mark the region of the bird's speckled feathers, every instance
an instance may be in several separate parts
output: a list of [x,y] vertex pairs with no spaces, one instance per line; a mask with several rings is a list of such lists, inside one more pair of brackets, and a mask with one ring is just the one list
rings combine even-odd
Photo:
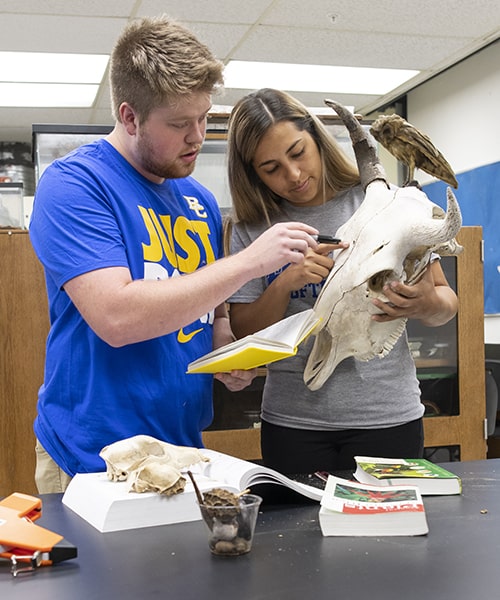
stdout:
[[409,167],[407,184],[413,180],[415,168],[418,168],[456,188],[459,186],[451,167],[439,150],[435,147],[430,138],[397,114],[380,116],[371,126],[370,131],[374,138],[379,142],[398,160]]

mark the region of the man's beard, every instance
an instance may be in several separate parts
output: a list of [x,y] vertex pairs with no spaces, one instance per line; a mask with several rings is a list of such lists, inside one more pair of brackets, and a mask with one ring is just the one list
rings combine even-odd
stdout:
[[143,169],[154,176],[166,179],[174,179],[187,177],[192,173],[195,167],[195,161],[188,164],[178,163],[174,161],[167,163],[156,160],[149,141],[146,137],[142,136],[138,139],[138,147],[141,166]]

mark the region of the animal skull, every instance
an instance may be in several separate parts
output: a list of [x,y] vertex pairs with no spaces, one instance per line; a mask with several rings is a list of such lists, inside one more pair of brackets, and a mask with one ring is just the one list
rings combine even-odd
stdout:
[[169,496],[174,495],[183,491],[186,484],[186,480],[178,469],[167,463],[162,462],[158,457],[153,456],[145,459],[137,469],[131,472],[130,479],[130,491],[141,493],[150,491],[155,492]]
[[[138,435],[118,441],[103,448],[99,454],[106,464],[107,477],[111,481],[124,481],[130,479],[132,483],[131,488],[135,491],[142,491],[162,489],[162,493],[176,493],[185,488],[181,481],[180,469],[201,461],[206,462],[210,460],[196,448],[181,446],[176,446],[147,435]],[[172,491],[168,490],[172,487]]]
[[314,306],[315,313],[321,318],[312,350],[304,371],[304,381],[311,390],[319,390],[341,361],[350,356],[366,361],[377,356],[381,358],[388,354],[405,329],[406,318],[382,323],[374,321],[370,317],[378,310],[372,303],[373,297],[388,302],[383,293],[383,286],[390,281],[401,281],[411,285],[421,277],[434,251],[442,255],[457,254],[463,249],[454,239],[461,226],[461,212],[451,189],[447,188],[447,213],[429,200],[425,194],[416,187],[395,188],[388,185],[383,169],[376,155],[376,147],[352,114],[342,106],[331,101],[326,101],[343,120],[350,133],[366,197],[357,211],[336,233],[336,237],[350,242],[349,248],[335,251],[335,264],[326,281]]

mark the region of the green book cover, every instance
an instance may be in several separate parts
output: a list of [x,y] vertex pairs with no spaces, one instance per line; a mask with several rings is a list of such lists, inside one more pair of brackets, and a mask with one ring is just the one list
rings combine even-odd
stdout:
[[417,478],[421,477],[428,478],[457,478],[457,476],[439,465],[425,459],[407,459],[403,460],[395,459],[378,459],[367,457],[356,457],[357,464],[361,466],[364,471],[380,479],[389,478]]
[[357,466],[354,476],[360,482],[385,486],[407,484],[419,487],[421,493],[427,495],[460,494],[462,490],[460,478],[440,465],[425,459],[390,459],[377,457],[355,456]]

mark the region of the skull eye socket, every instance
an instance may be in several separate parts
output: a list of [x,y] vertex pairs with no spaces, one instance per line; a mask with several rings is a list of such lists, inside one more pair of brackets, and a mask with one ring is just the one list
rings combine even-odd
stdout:
[[390,279],[394,279],[393,275],[393,271],[389,270],[384,270],[377,273],[370,278],[368,282],[368,285],[371,290],[376,293],[381,293],[386,282]]

